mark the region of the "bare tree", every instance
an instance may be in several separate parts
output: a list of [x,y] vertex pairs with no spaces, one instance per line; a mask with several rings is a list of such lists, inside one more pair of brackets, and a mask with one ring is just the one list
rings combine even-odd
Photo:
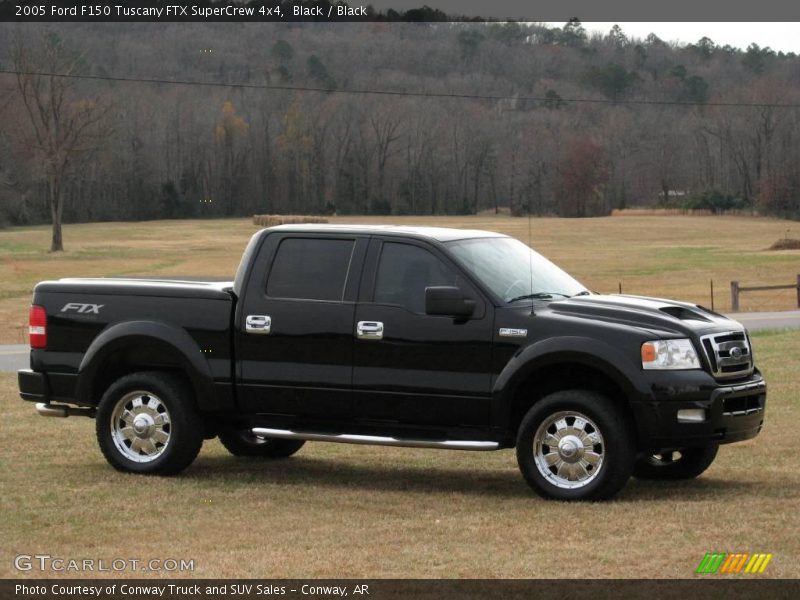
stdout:
[[374,138],[374,149],[377,171],[377,200],[383,204],[390,204],[385,196],[385,187],[387,163],[393,154],[397,153],[400,149],[392,149],[392,144],[400,138],[402,119],[393,111],[378,111],[370,117],[370,123]]
[[48,201],[52,224],[51,252],[63,251],[62,220],[64,204],[64,187],[67,174],[79,157],[93,150],[108,132],[104,125],[110,106],[101,104],[95,100],[78,98],[72,91],[73,81],[65,76],[76,74],[84,64],[80,53],[65,47],[55,33],[47,32],[34,45],[28,45],[20,35],[12,47],[12,58],[16,76],[17,88],[30,124],[30,130],[25,137],[27,143],[41,160],[48,186]]

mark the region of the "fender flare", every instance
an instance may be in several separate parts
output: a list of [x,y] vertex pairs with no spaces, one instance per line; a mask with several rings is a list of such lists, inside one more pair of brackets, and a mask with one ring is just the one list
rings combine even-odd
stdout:
[[212,408],[214,400],[214,383],[211,369],[200,348],[193,338],[184,329],[156,321],[129,321],[111,325],[102,331],[92,342],[84,355],[78,370],[78,379],[76,396],[79,400],[91,404],[95,403],[93,387],[98,374],[107,358],[116,351],[130,348],[137,345],[154,345],[166,351],[187,376],[195,394],[197,405],[201,410]]
[[493,397],[500,406],[508,407],[518,387],[534,371],[551,364],[577,363],[600,371],[622,389],[628,403],[647,394],[647,388],[641,380],[641,375],[629,359],[616,348],[598,339],[579,336],[565,336],[545,339],[526,347],[509,361],[495,381],[492,392]]

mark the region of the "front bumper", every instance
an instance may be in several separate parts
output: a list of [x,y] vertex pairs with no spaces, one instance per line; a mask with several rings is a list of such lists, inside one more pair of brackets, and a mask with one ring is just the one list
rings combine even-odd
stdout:
[[[652,383],[650,398],[633,404],[639,432],[641,450],[649,450],[695,446],[713,442],[721,444],[737,442],[755,437],[763,428],[766,403],[766,382],[757,370],[748,378],[727,383],[718,382],[705,372],[682,372],[679,383],[674,382],[675,376],[659,374]],[[678,418],[678,412],[687,409],[702,410],[705,418],[700,422],[681,422]]]

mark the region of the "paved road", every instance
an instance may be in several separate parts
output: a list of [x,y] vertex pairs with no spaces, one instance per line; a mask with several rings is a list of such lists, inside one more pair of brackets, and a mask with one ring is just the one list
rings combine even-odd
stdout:
[[769,312],[755,312],[728,314],[727,316],[740,322],[751,331],[774,329],[800,328],[800,310],[793,311]]
[[[751,331],[770,329],[800,328],[800,310],[795,311],[738,313],[728,315],[746,326]],[[28,368],[29,354],[29,346],[24,344],[17,345],[0,345],[0,372],[14,372],[19,369]]]
[[16,370],[29,367],[29,346],[26,344],[19,344],[15,345],[0,345],[0,372],[15,372]]

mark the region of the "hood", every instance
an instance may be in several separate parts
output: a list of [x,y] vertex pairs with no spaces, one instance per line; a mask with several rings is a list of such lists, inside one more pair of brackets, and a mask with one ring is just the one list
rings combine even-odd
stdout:
[[554,313],[628,325],[643,328],[657,334],[692,334],[700,335],[707,333],[723,331],[743,331],[744,327],[738,322],[698,305],[665,299],[626,295],[591,295],[575,297],[550,303],[549,307]]

